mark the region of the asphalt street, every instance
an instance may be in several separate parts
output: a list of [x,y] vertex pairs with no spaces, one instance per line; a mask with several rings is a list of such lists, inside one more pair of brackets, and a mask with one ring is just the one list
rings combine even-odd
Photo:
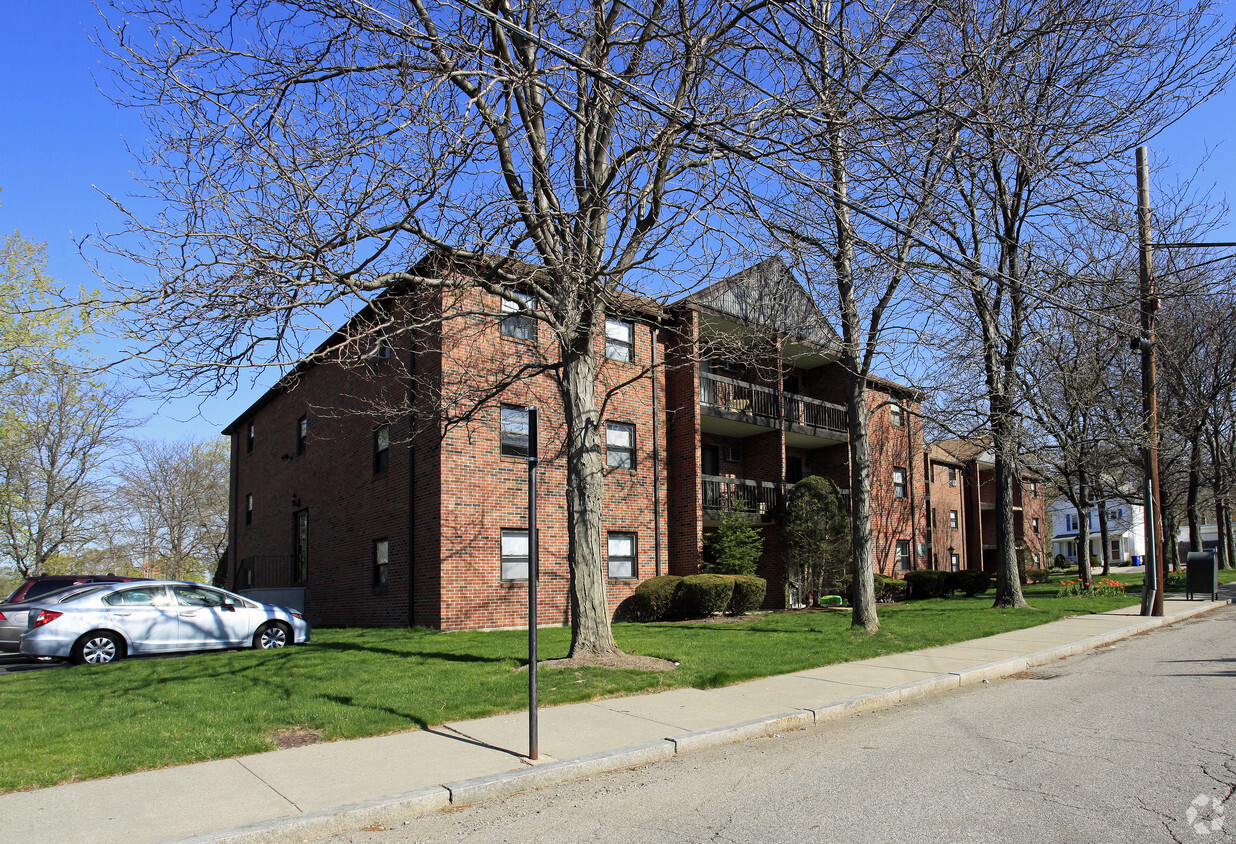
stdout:
[[1236,606],[1201,618],[1120,642],[1116,646],[1040,667],[1019,676],[799,731],[674,758],[670,761],[407,821],[395,827],[316,839],[318,844],[396,844],[400,842],[697,842],[712,841],[843,842],[1236,842],[1236,732],[1232,724],[1236,695]]

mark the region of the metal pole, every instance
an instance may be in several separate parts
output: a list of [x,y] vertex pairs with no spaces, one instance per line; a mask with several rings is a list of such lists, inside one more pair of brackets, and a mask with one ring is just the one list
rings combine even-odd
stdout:
[[1153,285],[1148,166],[1148,146],[1137,147],[1137,214],[1138,222],[1140,303],[1142,338],[1140,343],[1145,441],[1144,454],[1146,485],[1148,489],[1146,520],[1154,539],[1147,543],[1146,587],[1144,591],[1142,615],[1163,616],[1164,575],[1162,547],[1162,524],[1159,514],[1161,495],[1158,459],[1158,438],[1155,339],[1155,314],[1158,304]]
[[538,460],[537,437],[537,408],[529,408],[528,483],[528,584],[529,606],[528,612],[529,680],[529,760],[539,759],[538,690],[537,685],[538,663],[537,620],[537,587],[539,576],[538,538],[537,533],[536,471]]

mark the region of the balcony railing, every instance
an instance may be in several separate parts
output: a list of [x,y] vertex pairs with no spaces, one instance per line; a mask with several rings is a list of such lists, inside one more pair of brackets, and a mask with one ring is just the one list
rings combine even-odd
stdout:
[[296,584],[295,556],[254,556],[243,558],[238,567],[233,587],[237,589],[266,588],[277,588],[290,586]]
[[839,405],[797,394],[782,391],[718,375],[700,373],[700,402],[704,407],[741,416],[753,416],[776,422],[784,419],[792,424],[803,425],[845,436],[848,430],[846,409]]
[[778,483],[708,475],[701,475],[702,509],[709,515],[718,517],[721,513],[740,510],[764,521],[770,521],[783,510],[784,486]]

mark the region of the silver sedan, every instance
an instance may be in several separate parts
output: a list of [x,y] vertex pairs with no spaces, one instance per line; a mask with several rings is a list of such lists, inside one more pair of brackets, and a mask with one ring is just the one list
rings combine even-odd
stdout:
[[203,584],[173,581],[149,581],[105,585],[55,604],[31,602],[26,632],[21,636],[20,651],[29,656],[69,659],[75,663],[101,664],[114,661],[126,655],[241,647],[276,648],[309,641],[310,627],[296,611],[258,602]]
[[15,653],[19,651],[20,640],[28,625],[28,612],[31,606],[44,606],[54,603],[59,603],[73,596],[98,589],[98,585],[91,583],[74,584],[62,589],[44,594],[37,598],[15,603],[0,603],[0,653]]

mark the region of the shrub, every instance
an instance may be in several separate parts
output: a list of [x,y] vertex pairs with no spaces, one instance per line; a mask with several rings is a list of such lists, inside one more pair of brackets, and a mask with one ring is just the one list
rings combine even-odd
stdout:
[[1037,568],[1031,568],[1026,570],[1026,576],[1029,583],[1034,584],[1038,583],[1040,584],[1047,583],[1050,578],[1049,574],[1045,569]]
[[754,575],[763,547],[764,539],[740,505],[725,513],[717,529],[705,538],[703,568],[707,573],[738,575]]
[[1054,558],[1053,563],[1055,568],[1061,568],[1059,569],[1070,568],[1069,559],[1062,554],[1057,554]]
[[936,598],[943,597],[947,591],[948,573],[940,571],[923,570],[907,572],[904,576],[907,590],[907,598],[911,600]]
[[702,574],[683,577],[674,595],[675,614],[685,618],[700,618],[723,612],[729,604],[734,590],[734,578],[713,574]]
[[733,584],[733,590],[727,611],[731,615],[744,615],[760,607],[766,594],[767,584],[765,579],[753,576],[736,575],[732,576]]
[[1166,573],[1165,584],[1165,591],[1171,591],[1176,592],[1183,591],[1187,591],[1187,571],[1175,571]]
[[991,573],[982,570],[968,569],[949,573],[947,590],[951,592],[960,591],[967,597],[974,597],[985,593],[991,588],[993,581]]
[[907,585],[906,581],[895,577],[891,577],[875,573],[874,580],[876,600],[880,602],[892,602],[905,600],[907,592]]
[[619,607],[623,610],[623,616],[635,621],[660,621],[668,617],[674,605],[674,595],[683,577],[667,575],[651,578],[640,583],[632,595]]

